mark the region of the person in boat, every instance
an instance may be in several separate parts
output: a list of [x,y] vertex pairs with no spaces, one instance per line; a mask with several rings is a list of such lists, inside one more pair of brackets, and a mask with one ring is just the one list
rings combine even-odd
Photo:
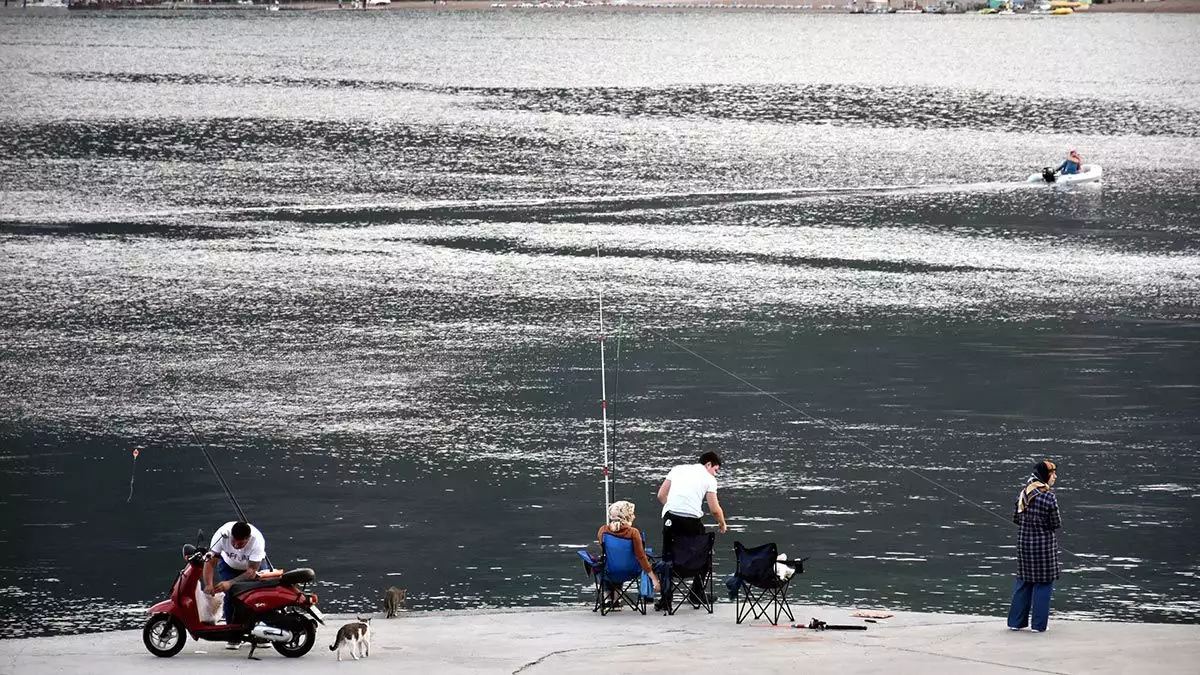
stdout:
[[1055,172],[1066,175],[1079,174],[1082,167],[1082,160],[1077,150],[1073,149],[1069,151],[1067,158],[1058,168]]
[[1034,632],[1044,632],[1047,628],[1054,582],[1059,578],[1061,567],[1058,555],[1057,531],[1062,525],[1056,495],[1051,489],[1056,481],[1056,464],[1046,460],[1037,463],[1025,486],[1017,496],[1013,519],[1019,526],[1018,543],[1018,571],[1015,579],[1007,625],[1010,630],[1017,631],[1029,626]]
[[[597,541],[603,547],[605,534],[629,540],[633,543],[634,555],[643,571],[648,576],[656,595],[661,592],[661,584],[645,552],[644,539],[641,533],[633,524],[635,517],[635,505],[628,501],[615,501],[608,508],[608,523],[600,527],[597,533]],[[620,605],[614,589],[608,589],[605,600],[614,609],[619,609]]]

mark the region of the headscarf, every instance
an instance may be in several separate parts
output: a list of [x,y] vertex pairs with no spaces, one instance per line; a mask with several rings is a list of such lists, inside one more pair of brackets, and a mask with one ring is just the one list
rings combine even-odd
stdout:
[[1056,470],[1056,465],[1048,460],[1043,460],[1034,465],[1033,472],[1027,479],[1026,485],[1018,495],[1016,508],[1018,514],[1023,513],[1035,494],[1039,492],[1049,492],[1050,488],[1048,484],[1050,477]]
[[614,532],[618,531],[623,527],[631,525],[633,521],[635,508],[631,502],[622,500],[614,502],[609,506],[608,510],[609,528]]

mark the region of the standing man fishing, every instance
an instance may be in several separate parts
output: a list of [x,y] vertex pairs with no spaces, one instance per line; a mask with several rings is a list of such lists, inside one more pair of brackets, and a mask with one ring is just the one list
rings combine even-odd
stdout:
[[[697,463],[677,465],[670,471],[658,490],[657,497],[664,505],[662,513],[663,521],[663,554],[665,558],[671,558],[673,536],[704,534],[705,528],[702,520],[704,503],[708,504],[709,510],[717,521],[720,534],[728,531],[725,516],[718,499],[716,475],[721,465],[721,457],[715,451],[706,451],[699,456]],[[703,597],[704,590],[698,579],[693,579],[693,592],[698,598]]]

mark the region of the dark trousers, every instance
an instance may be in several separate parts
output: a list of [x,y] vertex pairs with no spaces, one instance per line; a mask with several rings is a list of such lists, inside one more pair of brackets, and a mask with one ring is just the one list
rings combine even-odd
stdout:
[[[214,584],[236,578],[246,571],[232,568],[222,559],[217,562]],[[233,602],[233,598],[232,594],[227,592],[224,599],[223,611],[225,620],[227,624],[232,623]],[[260,573],[272,569],[264,560],[259,569]]]
[[1029,626],[1035,631],[1043,631],[1047,629],[1051,599],[1054,583],[1035,583],[1016,579],[1014,585],[1008,620],[1008,628],[1019,629]]
[[[706,530],[701,519],[697,517],[683,516],[668,512],[664,517],[663,536],[663,560],[672,560],[672,541],[674,535],[694,535],[705,534]],[[692,579],[692,592],[695,598],[699,599],[704,598],[704,585],[698,577]],[[662,597],[665,604],[669,605],[672,600],[672,586],[669,579],[662,579],[663,590]]]
[[[229,567],[225,561],[222,559],[217,562],[214,584],[230,580],[242,574],[245,570],[237,570]],[[224,599],[223,610],[225,622],[228,624],[231,623],[232,611],[232,594],[227,592]]]

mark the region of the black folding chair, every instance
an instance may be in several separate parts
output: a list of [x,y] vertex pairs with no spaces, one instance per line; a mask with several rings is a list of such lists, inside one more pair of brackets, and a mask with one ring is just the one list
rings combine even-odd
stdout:
[[[713,592],[714,578],[713,564],[715,539],[714,533],[691,535],[675,535],[672,539],[670,557],[663,561],[663,566],[668,570],[668,587],[663,590],[663,605],[669,615],[673,615],[685,602],[689,602],[695,609],[704,608],[712,615],[715,597]],[[692,583],[690,588],[685,584]]]
[[740,624],[748,617],[755,619],[765,618],[777,626],[781,615],[786,615],[790,623],[795,620],[786,596],[791,579],[803,572],[803,564],[808,558],[783,561],[788,565],[795,568],[795,574],[787,579],[780,579],[775,568],[778,556],[777,547],[774,542],[749,549],[740,542],[735,542],[734,547],[737,565],[735,576],[738,586],[736,601],[736,623]]

